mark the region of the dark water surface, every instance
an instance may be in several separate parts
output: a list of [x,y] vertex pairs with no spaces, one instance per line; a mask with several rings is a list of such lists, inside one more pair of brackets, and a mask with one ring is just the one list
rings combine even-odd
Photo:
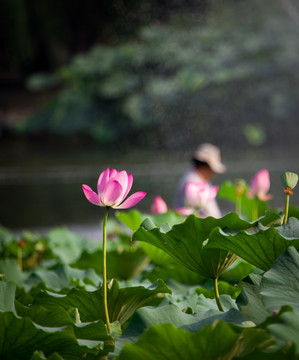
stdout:
[[[132,191],[147,191],[147,196],[135,208],[149,213],[151,203],[156,195],[162,196],[170,207],[177,182],[183,172],[189,168],[188,153],[177,158],[172,154],[158,154],[111,157],[109,160],[97,155],[67,159],[63,153],[53,158],[43,161],[37,155],[30,160],[24,161],[3,161],[3,153],[0,168],[0,224],[11,229],[31,229],[67,225],[76,230],[94,228],[102,218],[103,209],[90,204],[85,198],[82,191],[82,183],[87,184],[95,190],[99,174],[108,167],[133,173],[134,181]],[[242,178],[249,182],[256,171],[266,168],[270,171],[271,187],[270,191],[274,196],[269,207],[283,209],[284,205],[283,189],[280,180],[280,174],[284,171],[293,171],[299,173],[299,164],[295,155],[270,152],[266,153],[261,152],[239,153],[232,152],[224,157],[223,161],[227,166],[227,172],[214,178],[213,184],[220,184],[227,180],[233,181],[238,178]],[[233,204],[220,199],[219,203],[223,213],[234,210]],[[291,204],[299,206],[299,185],[298,190],[290,200]]]

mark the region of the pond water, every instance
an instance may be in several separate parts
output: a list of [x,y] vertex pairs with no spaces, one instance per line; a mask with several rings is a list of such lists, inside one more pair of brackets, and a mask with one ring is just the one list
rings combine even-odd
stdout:
[[[99,173],[108,167],[120,170],[125,169],[134,175],[134,181],[132,191],[147,191],[147,196],[135,208],[149,213],[151,203],[156,195],[162,196],[171,208],[176,185],[180,177],[189,166],[186,156],[175,160],[173,155],[154,155],[136,161],[125,157],[118,159],[114,158],[109,161],[101,159],[94,161],[96,157],[91,161],[84,160],[74,163],[73,159],[68,163],[66,159],[62,160],[58,157],[56,162],[40,162],[33,164],[3,164],[0,168],[0,224],[11,229],[39,229],[57,226],[66,225],[78,232],[85,232],[96,228],[103,215],[103,209],[92,205],[85,198],[82,191],[82,183],[88,184],[95,190]],[[214,177],[213,184],[220,184],[227,180],[233,181],[238,178],[242,178],[249,182],[256,171],[265,168],[269,169],[271,180],[271,193],[275,196],[270,203],[271,208],[284,209],[284,198],[282,186],[280,182],[280,174],[284,171],[293,171],[299,173],[299,164],[289,156],[275,155],[259,156],[244,154],[240,156],[232,153],[227,155],[223,161],[227,166],[227,173]],[[234,209],[233,204],[219,198],[219,203],[223,214]],[[299,207],[299,188],[291,198],[290,203]]]

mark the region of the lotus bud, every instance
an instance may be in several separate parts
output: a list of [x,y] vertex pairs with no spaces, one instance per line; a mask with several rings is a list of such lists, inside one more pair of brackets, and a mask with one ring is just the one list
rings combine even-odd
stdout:
[[285,188],[284,193],[285,191],[285,194],[293,195],[293,191],[292,190],[297,184],[298,180],[298,176],[296,173],[290,172],[283,172],[285,173],[281,174],[281,180],[282,184]]

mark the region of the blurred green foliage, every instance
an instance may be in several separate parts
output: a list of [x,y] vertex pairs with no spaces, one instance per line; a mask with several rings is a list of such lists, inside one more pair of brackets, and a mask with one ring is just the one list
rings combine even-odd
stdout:
[[[204,18],[192,13],[180,13],[167,23],[147,26],[141,29],[136,39],[115,46],[97,45],[86,53],[74,57],[70,64],[59,69],[54,75],[46,76],[37,74],[28,80],[28,87],[33,90],[40,90],[52,84],[58,84],[62,87],[54,100],[34,114],[21,128],[27,133],[46,133],[63,135],[82,134],[105,146],[113,144],[143,146],[151,145],[159,149],[176,149],[180,146],[195,146],[202,140],[225,144],[243,145],[245,141],[256,146],[266,143],[280,145],[285,139],[276,135],[295,124],[299,101],[298,52],[298,24],[290,19],[282,4],[269,1],[241,1],[213,2]],[[295,133],[290,131],[288,135],[288,145],[297,143]],[[251,122],[256,125],[248,127]]]

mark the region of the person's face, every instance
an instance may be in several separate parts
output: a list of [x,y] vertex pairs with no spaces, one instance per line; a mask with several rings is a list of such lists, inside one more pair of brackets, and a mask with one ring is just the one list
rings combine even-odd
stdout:
[[210,167],[208,166],[204,166],[197,169],[197,170],[202,178],[204,178],[204,180],[209,181],[213,178],[214,174],[214,173]]

